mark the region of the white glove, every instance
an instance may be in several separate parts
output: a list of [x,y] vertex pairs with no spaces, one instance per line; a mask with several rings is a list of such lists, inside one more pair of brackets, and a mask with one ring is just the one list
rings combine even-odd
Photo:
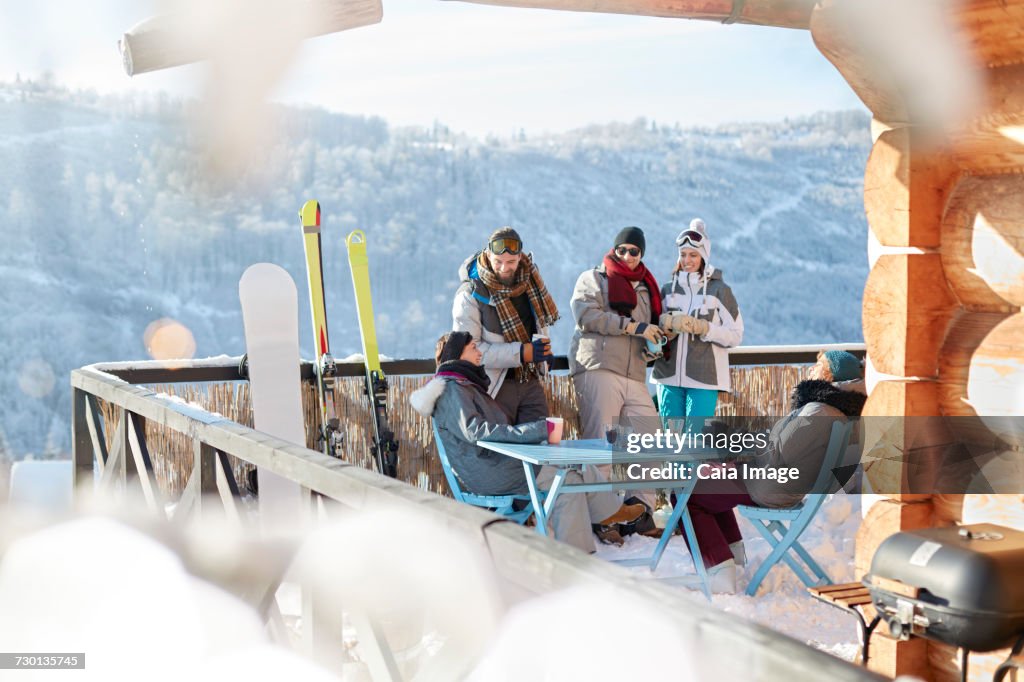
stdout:
[[671,332],[673,334],[677,334],[686,331],[684,327],[684,320],[687,316],[676,310],[675,312],[663,313],[659,319],[660,326],[667,332]]
[[710,326],[708,321],[688,315],[679,318],[681,331],[691,334],[702,336],[708,333]]

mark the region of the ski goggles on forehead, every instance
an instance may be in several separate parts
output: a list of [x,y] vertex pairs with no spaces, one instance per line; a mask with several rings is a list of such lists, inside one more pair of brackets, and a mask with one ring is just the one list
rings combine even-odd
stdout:
[[506,253],[513,255],[517,255],[521,253],[522,249],[522,244],[520,240],[512,238],[500,238],[489,241],[488,250],[495,255],[500,255]]
[[682,235],[677,239],[676,243],[679,248],[683,248],[688,246],[694,248],[699,248],[703,243],[706,237],[701,233],[693,230],[689,230],[682,233]]

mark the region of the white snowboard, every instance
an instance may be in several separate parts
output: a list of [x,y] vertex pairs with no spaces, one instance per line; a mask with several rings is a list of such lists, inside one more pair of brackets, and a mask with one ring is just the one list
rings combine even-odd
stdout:
[[[268,263],[258,263],[249,267],[240,279],[239,285],[248,360],[248,370],[255,429],[305,448],[306,442],[301,390],[297,294],[295,285],[289,274],[279,266]],[[258,495],[261,525],[264,531],[296,531],[302,522],[302,499],[300,485],[260,468],[258,474]]]

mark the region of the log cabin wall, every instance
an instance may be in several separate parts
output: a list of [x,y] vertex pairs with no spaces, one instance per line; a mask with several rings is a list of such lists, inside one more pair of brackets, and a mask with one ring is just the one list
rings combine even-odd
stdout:
[[[1024,123],[1024,0],[761,0],[469,0],[488,4],[699,19],[809,30],[818,49],[830,60],[872,113],[874,143],[865,174],[865,207],[870,230],[869,257],[871,268],[864,292],[863,329],[867,349],[869,398],[863,414],[872,416],[862,442],[878,457],[867,476],[877,489],[899,490],[913,456],[922,460],[951,444],[991,443],[990,416],[1024,415]],[[972,495],[890,494],[869,508],[857,538],[856,569],[863,576],[879,543],[894,532],[944,524],[987,521],[1024,528],[1024,499],[1019,495]],[[888,675],[913,674],[929,680],[959,680],[956,651],[918,638],[899,643],[878,632],[873,639],[871,668]],[[970,680],[991,679],[992,668],[1007,652],[971,656]],[[903,416],[961,416],[953,426],[903,422]],[[1014,471],[1020,467],[1022,443],[1014,443],[998,464]]]
[[[948,443],[981,444],[994,439],[984,417],[1024,415],[1024,167],[1024,0],[966,0],[962,2],[907,3],[899,8],[870,0],[825,0],[814,9],[809,26],[817,48],[833,63],[873,114],[874,144],[866,167],[864,201],[873,246],[863,305],[863,331],[868,354],[869,398],[863,414],[871,416],[960,416],[953,429],[927,429],[896,420],[871,420],[864,444],[893,457],[877,460],[868,478],[892,491],[907,476],[907,459]],[[909,495],[889,494],[869,508],[858,536],[855,561],[859,579],[881,541],[896,531],[956,523],[990,522],[1024,528],[1024,495]],[[936,681],[959,680],[959,656],[955,648],[918,639],[899,643],[878,632],[873,638],[871,668],[886,675],[913,674]],[[970,680],[988,680],[1007,651],[971,655]],[[995,463],[1019,474],[1023,444],[999,432],[1011,448]],[[900,63],[901,56],[917,54],[916,62],[931,62],[939,77],[919,64]]]

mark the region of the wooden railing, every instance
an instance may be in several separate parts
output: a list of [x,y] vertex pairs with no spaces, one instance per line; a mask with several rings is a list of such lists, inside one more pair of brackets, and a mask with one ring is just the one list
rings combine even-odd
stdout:
[[[788,411],[788,399],[793,386],[804,376],[806,366],[814,360],[817,347],[797,346],[789,347],[747,347],[732,352],[732,394],[723,394],[718,405],[718,415],[751,417],[749,428],[763,428]],[[131,383],[147,383],[157,393],[171,395],[252,427],[249,385],[238,372],[238,358],[221,358],[216,360],[179,363],[170,370],[165,363],[108,363],[97,367]],[[440,494],[449,494],[435,449],[429,420],[411,409],[408,396],[427,382],[435,367],[432,360],[396,360],[383,363],[389,379],[389,422],[400,444],[398,479]],[[335,385],[335,405],[341,421],[342,459],[371,469],[372,417],[364,390],[362,363],[339,363],[339,375]],[[192,443],[184,434],[149,423],[143,429],[151,448],[161,450],[162,456],[156,464],[156,479],[168,496],[180,496],[191,470]],[[554,369],[543,382],[551,414],[566,419],[566,438],[578,436],[578,407],[572,380],[566,375],[567,363],[565,356],[555,359]],[[304,362],[302,374],[307,447],[318,449],[320,411],[314,386],[312,365]],[[239,459],[227,458],[240,486],[252,475],[252,467]],[[106,433],[113,434],[119,418],[105,402],[100,412],[109,427]],[[861,354],[863,347],[843,346]]]
[[[630,573],[483,511],[308,449],[275,438],[181,400],[132,383],[141,380],[165,382],[171,377],[188,381],[222,381],[237,378],[237,360],[179,363],[178,368],[154,363],[123,363],[85,367],[72,372],[74,477],[77,489],[90,487],[106,497],[139,493],[158,519],[200,519],[213,509],[243,525],[254,523],[229,460],[234,459],[284,477],[299,485],[308,503],[320,499],[353,509],[397,508],[443,525],[486,553],[498,578],[521,593],[538,594],[583,583],[625,589],[667,618],[693,651],[701,651],[728,678],[759,680],[877,680],[881,678],[764,627],[695,603],[681,592]],[[192,462],[181,495],[170,500],[154,476],[162,454],[148,447],[147,424],[175,431],[191,443]],[[326,661],[340,648],[338,624],[342,605],[303,598],[302,636],[313,654]],[[362,617],[356,619],[360,646],[375,679],[397,679],[396,667],[377,627]],[[255,602],[268,624],[281,621],[274,595],[277,585],[272,581]],[[384,369],[394,374],[401,365],[393,362]],[[113,417],[107,426],[101,413],[105,408]]]
[[[94,366],[131,384],[235,381],[244,379],[239,370],[240,358],[224,357],[217,359],[166,362],[150,361],[102,363]],[[865,355],[865,344],[826,344],[819,345],[761,346],[744,346],[730,350],[730,364],[734,366],[807,364],[814,362],[819,350],[846,350],[862,359]],[[387,376],[434,374],[435,366],[433,359],[400,359],[382,361],[382,369]],[[337,362],[338,377],[363,377],[364,365],[359,362]],[[567,356],[556,356],[550,368],[556,372],[568,370]],[[314,373],[313,362],[303,361],[301,365],[301,375],[304,380],[312,380]]]

